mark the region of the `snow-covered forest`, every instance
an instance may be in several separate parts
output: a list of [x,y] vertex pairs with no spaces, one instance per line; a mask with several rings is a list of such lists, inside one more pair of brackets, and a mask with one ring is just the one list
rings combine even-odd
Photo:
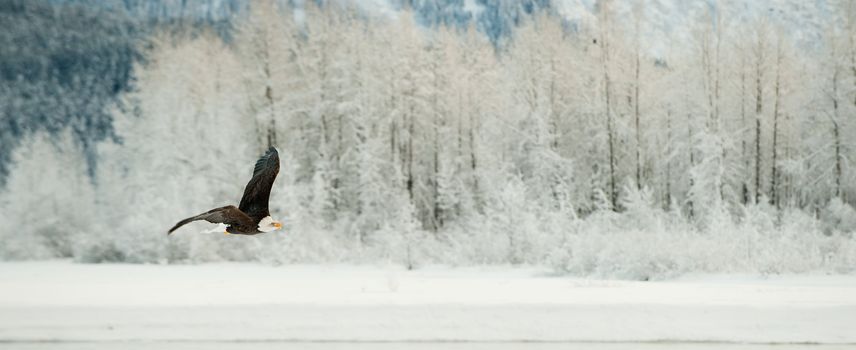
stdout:
[[[507,2],[516,14],[508,33],[497,35],[482,21],[426,20],[424,3],[391,5],[381,12],[348,2],[255,2],[229,17],[229,24],[174,20],[131,34],[121,16],[103,29],[77,28],[108,33],[116,40],[99,42],[110,57],[85,61],[113,75],[128,75],[127,83],[102,86],[98,71],[82,77],[29,76],[26,45],[12,32],[0,34],[4,49],[0,98],[0,142],[10,151],[2,154],[0,257],[13,260],[70,257],[82,262],[183,263],[249,259],[276,264],[307,262],[390,263],[416,268],[430,264],[530,264],[551,266],[559,273],[641,279],[661,278],[689,272],[851,272],[856,270],[856,144],[856,1],[752,1],[603,1]],[[179,220],[217,206],[237,203],[257,157],[270,145],[279,148],[283,166],[271,196],[271,213],[286,224],[285,230],[251,237],[200,233],[211,225],[196,222],[167,237],[166,230]],[[0,8],[1,21],[25,22],[17,11],[68,11],[69,7],[12,2]],[[34,45],[74,51],[73,40]],[[40,127],[33,111],[44,119],[81,120]],[[95,122],[110,125],[97,137],[84,137]],[[490,8],[480,1],[464,1],[477,14]],[[96,105],[78,90],[87,89],[107,103]],[[129,61],[126,73],[117,62]]]

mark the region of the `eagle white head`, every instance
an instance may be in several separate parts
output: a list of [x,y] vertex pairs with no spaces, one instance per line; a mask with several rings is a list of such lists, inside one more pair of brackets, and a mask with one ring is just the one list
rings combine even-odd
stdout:
[[270,216],[266,216],[259,222],[258,227],[259,231],[264,232],[268,232],[276,230],[281,229],[282,225],[280,222],[273,220]]

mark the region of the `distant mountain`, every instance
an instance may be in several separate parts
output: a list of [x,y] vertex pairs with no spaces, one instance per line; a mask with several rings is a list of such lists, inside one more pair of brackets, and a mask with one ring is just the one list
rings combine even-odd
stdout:
[[0,180],[7,174],[10,154],[20,137],[39,130],[54,132],[70,127],[89,155],[90,165],[94,165],[93,142],[111,135],[111,118],[104,107],[129,86],[132,63],[139,58],[135,46],[140,34],[139,25],[121,11],[112,11],[103,8],[67,3],[26,0],[0,0],[0,46],[0,130]]

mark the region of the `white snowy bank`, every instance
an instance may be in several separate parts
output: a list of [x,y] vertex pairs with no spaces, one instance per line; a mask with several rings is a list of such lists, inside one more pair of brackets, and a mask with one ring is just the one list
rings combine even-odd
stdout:
[[692,276],[669,282],[639,282],[580,279],[550,276],[540,269],[488,268],[427,268],[409,272],[396,267],[310,266],[267,266],[251,264],[163,265],[88,265],[54,261],[44,262],[0,263],[0,343],[25,345],[34,342],[168,341],[173,342],[214,341],[243,342],[363,342],[367,341],[448,342],[660,342],[797,343],[856,344],[856,275],[813,275],[759,277],[742,275]]
[[538,269],[484,268],[453,269],[434,267],[409,272],[396,267],[310,266],[266,266],[251,264],[167,265],[85,265],[53,260],[49,262],[0,263],[0,341],[17,345],[32,342],[147,341],[309,342],[344,341],[495,342],[544,341],[575,342],[659,342],[822,343],[841,344],[856,343],[856,276],[713,276],[689,277],[669,282],[638,282],[576,279],[550,276]]

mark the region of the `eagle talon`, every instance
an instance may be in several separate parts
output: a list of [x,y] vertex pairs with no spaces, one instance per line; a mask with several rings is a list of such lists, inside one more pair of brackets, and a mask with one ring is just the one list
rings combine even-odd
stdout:
[[227,235],[230,233],[227,231],[222,232],[225,234],[223,235]]

